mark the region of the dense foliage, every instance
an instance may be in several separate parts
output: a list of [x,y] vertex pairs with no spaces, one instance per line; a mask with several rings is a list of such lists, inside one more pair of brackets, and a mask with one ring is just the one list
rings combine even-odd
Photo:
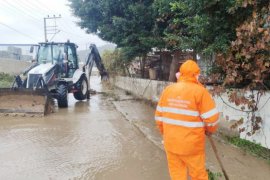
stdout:
[[[222,68],[226,75],[223,85],[236,85],[242,89],[240,90],[235,89],[229,92],[229,100],[237,105],[241,105],[241,111],[247,112],[248,118],[247,126],[240,128],[240,132],[246,132],[250,136],[256,133],[263,125],[262,118],[256,113],[259,109],[258,105],[261,98],[264,93],[264,90],[269,90],[270,84],[269,85],[270,79],[270,6],[269,1],[244,1],[238,6],[248,7],[252,10],[252,14],[247,20],[243,21],[241,25],[236,28],[236,39],[232,42],[230,47],[226,53],[220,54],[218,55],[217,62]],[[232,127],[237,127],[243,125],[243,119],[241,119]],[[248,91],[252,92],[250,94],[246,93]]]
[[252,89],[264,89],[269,87],[270,73],[270,9],[270,5],[266,6],[260,6],[254,2],[249,4],[253,10],[252,16],[247,20],[243,22],[240,26],[236,28],[236,33],[237,37],[231,44],[231,46],[226,54],[219,54],[218,62],[225,72],[227,76],[224,83],[229,84],[240,84],[244,87],[247,86]]
[[116,44],[119,48],[123,48],[127,59],[131,60],[133,58],[137,56],[142,56],[149,52],[155,43],[155,39],[153,35],[153,28],[155,24],[153,8],[152,7],[153,0],[103,0],[70,0],[73,11],[76,16],[80,17],[79,25],[84,28],[90,33],[95,33],[104,40],[112,42]]
[[122,49],[126,59],[131,59],[137,56],[145,56],[153,47],[185,50],[191,49],[198,53],[202,53],[215,54],[220,53],[218,60],[219,64],[227,75],[225,83],[244,83],[249,84],[253,78],[257,82],[261,82],[265,78],[269,78],[269,0],[211,0],[207,1],[201,0],[184,0],[180,1],[174,0],[101,0],[70,0],[74,14],[80,18],[79,25],[90,33],[95,33],[105,40],[115,43]]

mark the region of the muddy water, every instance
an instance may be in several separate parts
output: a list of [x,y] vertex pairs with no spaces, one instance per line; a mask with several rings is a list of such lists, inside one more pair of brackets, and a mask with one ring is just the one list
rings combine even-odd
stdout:
[[[128,121],[115,108],[108,95],[99,93],[92,96],[90,101],[76,102],[70,94],[69,98],[70,103],[67,109],[56,109],[54,113],[42,118],[24,117],[0,117],[0,179],[73,179],[108,180],[164,180],[169,179],[167,170],[166,159],[164,153],[152,143],[135,127]],[[104,90],[100,84],[99,79],[95,78],[91,84],[93,89],[99,92]]]

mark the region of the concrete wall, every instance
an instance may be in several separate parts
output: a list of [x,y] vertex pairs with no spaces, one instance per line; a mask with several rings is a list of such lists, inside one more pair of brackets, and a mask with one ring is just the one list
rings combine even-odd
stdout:
[[[143,79],[138,79],[118,76],[113,79],[115,86],[128,91],[137,96],[150,101],[157,102],[161,93],[165,87],[172,83],[168,82]],[[240,128],[244,127],[248,130],[250,126],[247,120],[248,114],[244,112],[237,111],[241,109],[228,101],[228,97],[225,93],[219,97],[213,97],[216,103],[218,109],[221,115],[220,118],[219,128],[223,133],[231,135],[234,134],[234,135],[239,134],[237,129],[233,130],[229,127],[242,117],[244,120],[244,124]],[[240,137],[260,144],[266,148],[270,148],[270,92],[267,92],[261,99],[259,105],[259,110],[257,114],[262,118],[262,127],[260,131],[251,136],[246,135],[247,131],[240,133]],[[225,118],[229,116],[229,119]]]
[[18,74],[19,74],[29,67],[31,64],[31,63],[26,61],[22,61],[10,59],[0,59],[0,72],[2,72],[15,75]]

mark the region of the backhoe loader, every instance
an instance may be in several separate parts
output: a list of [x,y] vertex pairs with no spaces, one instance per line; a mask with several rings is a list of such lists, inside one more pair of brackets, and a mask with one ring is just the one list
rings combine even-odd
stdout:
[[95,45],[91,44],[89,47],[89,53],[81,70],[79,67],[79,62],[77,54],[77,45],[68,41],[64,43],[51,42],[39,43],[36,58],[36,62],[27,69],[21,74],[15,77],[14,83],[11,88],[0,89],[0,113],[9,114],[40,114],[45,115],[48,111],[51,99],[56,99],[59,108],[64,108],[68,107],[68,93],[73,93],[74,98],[81,101],[82,100],[89,99],[90,93],[90,79],[92,68],[95,62],[101,76],[101,80],[108,79],[108,74],[105,69],[98,51]]

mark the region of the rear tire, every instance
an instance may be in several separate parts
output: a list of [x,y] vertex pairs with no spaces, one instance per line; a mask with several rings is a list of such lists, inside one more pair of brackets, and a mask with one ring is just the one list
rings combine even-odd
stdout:
[[64,84],[60,84],[57,89],[57,95],[58,107],[60,108],[64,108],[68,107],[68,87]]
[[79,101],[83,100],[87,99],[87,98],[89,94],[88,85],[87,78],[84,76],[82,76],[78,82],[77,88],[78,86],[78,91],[73,93],[74,97],[77,100],[81,100]]

